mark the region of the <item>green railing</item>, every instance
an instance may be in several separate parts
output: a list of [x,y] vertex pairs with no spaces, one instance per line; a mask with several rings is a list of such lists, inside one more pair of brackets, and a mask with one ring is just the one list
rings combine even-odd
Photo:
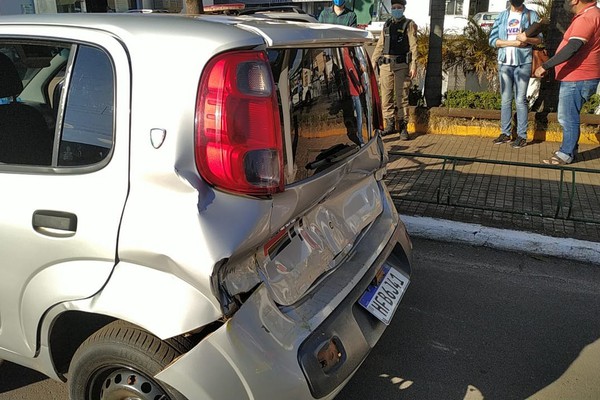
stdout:
[[412,201],[506,213],[570,220],[588,223],[600,224],[600,171],[591,169],[568,166],[558,166],[451,156],[395,151],[389,151],[390,158],[396,156],[410,159],[414,161],[413,165],[395,169],[388,169],[388,186],[394,200]]

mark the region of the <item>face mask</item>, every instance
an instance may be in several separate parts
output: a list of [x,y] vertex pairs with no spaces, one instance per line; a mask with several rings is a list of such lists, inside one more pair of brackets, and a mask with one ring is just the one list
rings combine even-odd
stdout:
[[572,5],[570,4],[570,0],[565,0],[563,4],[563,9],[569,13],[573,13],[572,9]]
[[399,19],[403,17],[404,11],[405,10],[399,9],[392,9],[391,12],[392,17],[395,19]]
[[333,0],[334,5],[339,6],[343,6],[345,4],[345,0]]
[[[513,7],[518,8],[522,6],[524,2],[524,0],[510,0],[510,3]],[[569,0],[565,0],[567,1]]]

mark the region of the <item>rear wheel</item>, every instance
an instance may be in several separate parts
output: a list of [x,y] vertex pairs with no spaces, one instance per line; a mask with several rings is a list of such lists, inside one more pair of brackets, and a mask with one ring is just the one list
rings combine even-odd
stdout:
[[174,340],[164,341],[136,326],[120,321],[116,321],[99,330],[87,339],[75,353],[69,369],[69,390],[71,399],[92,400],[185,400],[184,396],[166,385],[157,381],[153,377],[177,357],[191,347],[188,343]]

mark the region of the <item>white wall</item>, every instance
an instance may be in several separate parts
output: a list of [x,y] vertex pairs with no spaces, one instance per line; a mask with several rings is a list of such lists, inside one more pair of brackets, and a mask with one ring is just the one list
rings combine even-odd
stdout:
[[506,9],[508,4],[508,0],[490,0],[489,2],[488,11],[494,11],[498,12],[502,11]]
[[56,1],[54,0],[34,0],[35,12],[39,14],[48,13],[57,13]]
[[[425,28],[429,26],[430,22],[430,17],[429,13],[430,5],[430,0],[408,0],[405,13],[407,17],[415,21],[419,28]],[[454,31],[459,32],[468,24],[468,13],[470,5],[470,0],[463,0],[462,14],[458,15],[446,15],[444,22],[444,31]]]

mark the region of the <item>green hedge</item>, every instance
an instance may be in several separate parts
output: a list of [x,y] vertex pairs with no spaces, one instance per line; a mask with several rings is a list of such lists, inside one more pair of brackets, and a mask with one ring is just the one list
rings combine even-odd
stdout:
[[594,94],[590,99],[590,100],[583,105],[582,109],[582,113],[585,114],[594,114],[595,110],[600,106],[600,94]]
[[464,90],[449,90],[445,95],[444,102],[444,106],[451,108],[459,108],[480,109],[497,110],[501,110],[501,97],[499,93],[491,92],[475,92]]
[[[461,108],[478,109],[497,110],[501,110],[501,97],[499,93],[491,92],[473,92],[465,90],[450,90],[445,94],[443,106],[451,108]],[[594,94],[589,101],[585,103],[582,109],[582,114],[594,114],[595,110],[600,106],[600,94]]]

